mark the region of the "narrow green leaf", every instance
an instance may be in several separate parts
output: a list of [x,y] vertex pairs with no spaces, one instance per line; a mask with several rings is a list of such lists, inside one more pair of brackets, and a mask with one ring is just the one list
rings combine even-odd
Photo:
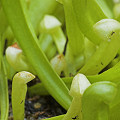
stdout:
[[82,51],[83,53],[84,47],[84,36],[80,30],[78,26],[78,25],[74,12],[72,4],[72,0],[63,0],[63,3],[65,14],[66,23],[67,33],[69,41],[68,43],[70,47],[72,54],[76,56],[77,55],[79,55]]
[[37,37],[36,37],[33,29],[28,19],[25,8],[24,0],[8,0],[10,1],[1,0],[2,4],[3,7],[14,34],[16,38],[24,52],[31,65],[32,65],[40,79],[42,81],[46,88],[53,97],[66,109],[68,109],[71,102],[71,98],[68,93],[68,90],[64,83],[54,71],[51,67],[48,61],[43,53],[39,47],[37,40]]
[[2,8],[0,8],[0,34],[4,32],[8,25],[6,18],[6,17]]
[[0,69],[0,108],[1,114],[0,119],[3,120],[8,120],[9,105],[8,90],[8,89],[7,74],[5,68],[4,61],[2,61],[2,65]]

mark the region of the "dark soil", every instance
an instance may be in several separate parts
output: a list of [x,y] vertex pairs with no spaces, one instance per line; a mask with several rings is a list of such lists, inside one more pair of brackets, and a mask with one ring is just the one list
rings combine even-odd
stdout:
[[[51,96],[39,96],[29,97],[27,93],[27,95],[25,103],[25,119],[23,120],[42,120],[46,118],[51,118],[49,117],[57,116],[63,114],[67,113],[66,112]],[[8,120],[13,120],[12,108],[11,101],[11,92],[12,84],[10,80],[9,82],[9,107],[10,105],[9,110],[9,116]],[[34,83],[30,83],[30,85],[31,87],[31,84],[35,84]]]

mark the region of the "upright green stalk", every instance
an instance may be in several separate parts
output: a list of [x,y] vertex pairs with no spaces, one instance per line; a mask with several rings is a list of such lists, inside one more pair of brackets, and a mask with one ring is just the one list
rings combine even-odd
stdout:
[[[3,52],[4,46],[3,33],[7,27],[8,23],[7,25],[7,21],[3,10],[0,6],[0,19],[1,17],[0,22],[0,119],[3,120],[8,120],[9,103],[8,93],[8,89],[7,76],[6,70],[3,58]],[[1,5],[1,0],[0,3]]]
[[[57,53],[57,49],[55,45],[54,46],[54,42],[52,36],[50,34],[42,33],[44,34],[40,34],[39,39],[39,43],[41,48],[46,55],[47,55],[48,59],[52,59],[56,54]],[[51,48],[52,48],[52,49],[51,50]],[[51,51],[52,51],[52,52],[51,53]],[[49,56],[50,56],[50,57],[49,58]]]
[[[83,53],[84,47],[84,36],[80,30],[78,26],[78,25],[74,12],[72,4],[72,0],[62,0],[62,3],[64,7],[65,15],[66,23],[67,33],[69,41],[68,43],[70,46],[71,51],[74,56],[76,56],[80,54],[82,51]],[[59,2],[61,1],[59,0],[58,0]]]
[[27,89],[27,83],[31,81],[31,80],[35,78],[35,76],[28,72],[22,71],[24,72],[20,72],[15,75],[13,79],[12,86],[12,104],[13,114],[14,120],[24,120],[24,106],[25,100]]
[[2,55],[2,35],[0,33],[0,69],[1,67]]
[[86,89],[91,85],[87,78],[82,74],[77,74],[74,78],[72,82],[71,88],[70,90],[70,94],[73,98],[73,100],[69,109],[66,114],[62,120],[72,120],[74,119],[79,120],[83,120],[82,111],[82,97]]
[[8,120],[9,105],[8,90],[8,89],[7,74],[5,68],[4,62],[2,59],[2,65],[0,69],[0,108],[1,114],[0,119],[3,120]]
[[54,71],[51,67],[49,63],[38,44],[36,35],[35,34],[30,22],[27,16],[25,8],[24,0],[8,0],[10,1],[1,0],[2,4],[10,25],[16,38],[24,52],[31,65],[32,65],[40,79],[42,81],[46,88],[53,97],[66,109],[68,109],[70,105],[71,101],[71,98],[68,93],[68,90],[64,83]]
[[40,25],[40,30],[41,34],[43,32],[50,34],[52,36],[57,48],[59,53],[62,54],[63,53],[66,40],[66,39],[61,27],[62,24],[61,23],[58,19],[53,16],[47,15],[45,15],[45,16],[41,22]]
[[2,8],[0,8],[0,34],[4,32],[8,25],[6,18],[6,17]]

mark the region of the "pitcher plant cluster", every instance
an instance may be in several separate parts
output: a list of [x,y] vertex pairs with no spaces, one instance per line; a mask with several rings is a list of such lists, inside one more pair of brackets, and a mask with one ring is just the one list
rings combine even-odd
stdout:
[[[120,1],[118,0],[0,0],[0,120],[8,120],[9,107],[8,86],[8,79],[12,81],[12,107],[14,120],[24,120],[24,115],[25,111],[24,106],[27,91],[30,96],[39,95],[45,96],[46,95],[51,95],[67,112],[66,114],[46,119],[44,120],[120,120]],[[27,88],[27,83],[34,79],[37,75],[41,82]]]

